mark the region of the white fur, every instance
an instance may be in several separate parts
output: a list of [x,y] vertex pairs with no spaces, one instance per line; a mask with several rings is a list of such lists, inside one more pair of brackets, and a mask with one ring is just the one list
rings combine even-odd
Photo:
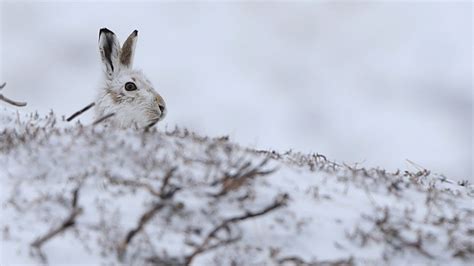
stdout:
[[[132,127],[136,127],[140,128],[152,125],[163,119],[166,114],[166,110],[165,103],[160,95],[155,91],[153,86],[143,73],[132,68],[133,57],[137,35],[137,31],[133,32],[122,47],[115,35],[110,31],[106,29],[101,29],[99,36],[99,46],[104,72],[104,81],[97,98],[95,108],[96,120],[108,114],[114,113],[115,115],[105,121],[108,123],[123,128]],[[131,56],[126,59],[127,64],[123,64],[121,58],[123,50],[121,49],[126,47],[127,42],[131,48]],[[136,86],[138,90],[130,91],[125,90],[126,82],[133,82]],[[163,110],[160,110],[160,105]]]

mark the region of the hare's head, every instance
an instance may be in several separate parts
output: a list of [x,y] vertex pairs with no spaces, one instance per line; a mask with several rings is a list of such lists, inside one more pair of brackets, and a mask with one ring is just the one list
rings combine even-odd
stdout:
[[143,73],[132,68],[134,54],[138,34],[137,30],[133,31],[122,46],[114,33],[106,28],[102,28],[99,33],[99,48],[103,67],[105,74],[105,81],[98,98],[96,102],[96,115],[98,118],[110,114],[114,114],[108,121],[117,126],[122,127],[144,127],[151,126],[163,119],[166,114],[166,106],[162,97],[157,93],[149,80],[145,77]]

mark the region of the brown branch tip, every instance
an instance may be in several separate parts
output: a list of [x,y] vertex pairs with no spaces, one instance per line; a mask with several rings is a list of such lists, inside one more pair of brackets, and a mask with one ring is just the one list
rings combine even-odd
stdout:
[[[25,102],[21,102],[10,99],[5,96],[1,94],[0,95],[0,101],[3,101],[14,106],[22,107],[27,105],[27,103]],[[6,85],[5,81],[1,86],[0,84],[0,90],[4,88]]]

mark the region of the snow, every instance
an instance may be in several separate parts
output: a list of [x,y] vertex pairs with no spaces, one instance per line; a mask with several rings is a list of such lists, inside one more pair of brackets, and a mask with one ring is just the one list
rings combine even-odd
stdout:
[[[185,129],[163,130],[155,128],[148,131],[124,130],[107,127],[68,123],[52,114],[44,115],[18,113],[5,109],[0,112],[0,180],[1,224],[1,265],[35,264],[47,262],[52,265],[75,264],[182,265],[212,231],[227,219],[260,212],[273,204],[279,205],[265,214],[227,224],[210,239],[208,247],[226,239],[230,242],[197,254],[191,261],[191,265],[293,265],[297,262],[312,263],[343,263],[359,265],[404,264],[469,265],[474,258],[474,224],[474,185],[457,182],[422,168],[412,172],[404,169],[392,173],[379,168],[366,168],[329,161],[322,154],[285,153],[257,150],[239,145],[224,137],[203,137]],[[35,240],[61,225],[74,210],[79,211],[74,224],[45,242],[38,249],[30,246]],[[152,207],[158,208],[123,248],[122,243]],[[74,190],[77,190],[77,204],[73,204]]]

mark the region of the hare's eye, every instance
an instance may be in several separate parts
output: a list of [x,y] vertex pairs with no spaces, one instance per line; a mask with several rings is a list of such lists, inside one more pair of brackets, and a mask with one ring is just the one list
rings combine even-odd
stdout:
[[137,90],[137,85],[136,87],[135,83],[131,82],[127,82],[125,85],[125,90],[128,91],[132,91]]

